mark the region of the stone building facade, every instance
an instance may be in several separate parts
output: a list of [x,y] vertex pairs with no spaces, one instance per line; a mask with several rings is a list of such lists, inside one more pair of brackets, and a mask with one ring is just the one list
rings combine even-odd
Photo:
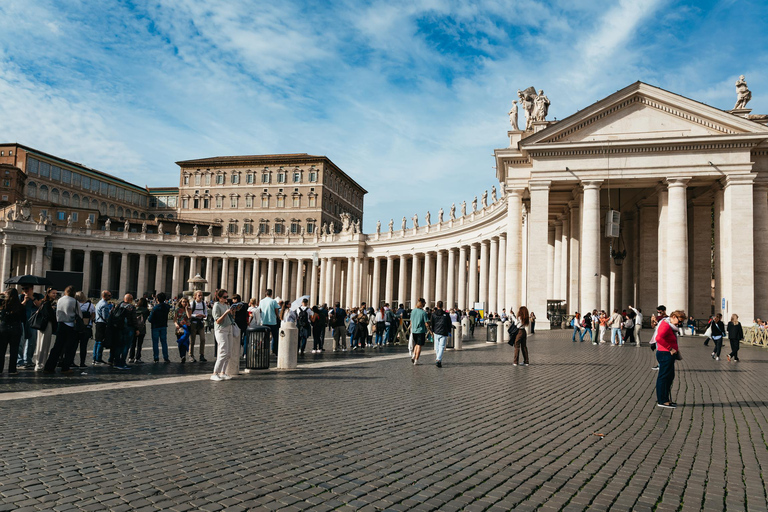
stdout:
[[[550,328],[545,312],[554,302],[571,311],[639,307],[648,315],[660,303],[705,319],[711,312],[738,313],[745,323],[768,315],[768,126],[747,112],[721,110],[638,81],[559,122],[532,121],[530,131],[509,131],[509,146],[494,151],[501,194],[446,214],[441,212],[420,226],[379,226],[373,234],[359,233],[347,216],[319,217],[334,221],[335,232],[232,230],[205,232],[150,233],[53,226],[17,219],[0,221],[2,275],[44,271],[53,265],[42,248],[48,242],[65,255],[53,264],[84,273],[84,286],[91,294],[105,288],[117,293],[163,291],[175,295],[187,288],[185,281],[199,272],[210,281],[209,287],[240,291],[245,296],[261,296],[268,287],[285,299],[310,294],[312,302],[351,304],[412,303],[419,297],[465,308],[480,303],[486,311],[512,310],[524,304],[538,315],[537,328]],[[194,177],[186,184],[182,173],[218,169],[212,164],[181,162],[179,197],[194,198]],[[264,169],[251,162],[239,167],[227,161],[221,164],[222,173],[251,169],[257,177]],[[311,172],[312,162],[297,164],[305,173]],[[178,216],[197,215],[180,206]],[[283,188],[271,182],[267,193]],[[239,220],[255,214],[238,212]],[[394,219],[413,212],[394,212]],[[300,183],[303,195],[309,183]]]

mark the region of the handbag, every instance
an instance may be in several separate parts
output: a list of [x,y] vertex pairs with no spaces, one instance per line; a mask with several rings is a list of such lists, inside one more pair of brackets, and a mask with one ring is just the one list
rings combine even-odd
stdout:
[[682,359],[682,357],[680,352],[678,349],[673,356],[673,359],[677,361],[681,361]]
[[30,328],[38,330],[38,331],[43,330],[46,325],[46,317],[44,310],[44,304],[41,305],[30,317],[27,321],[27,324]]
[[89,329],[85,324],[83,319],[81,315],[76,314],[75,316],[74,323],[74,328],[76,332],[76,333],[81,334],[85,333]]
[[519,329],[516,323],[512,323],[508,329],[509,339],[508,343],[513,346],[515,342]]

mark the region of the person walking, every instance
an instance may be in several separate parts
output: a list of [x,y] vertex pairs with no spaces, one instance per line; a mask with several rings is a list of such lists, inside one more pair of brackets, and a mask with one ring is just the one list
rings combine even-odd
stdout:
[[150,312],[148,306],[148,302],[146,298],[142,297],[137,301],[136,310],[138,333],[134,338],[129,353],[129,363],[144,364],[141,357],[144,339],[146,335],[146,323]]
[[585,334],[589,333],[590,340],[593,345],[597,344],[593,336],[592,325],[593,327],[592,320],[592,316],[588,311],[584,316],[582,322],[583,329],[580,336],[580,342],[584,341]]
[[310,321],[312,334],[313,338],[313,347],[312,352],[313,354],[322,352],[321,335],[323,327],[321,327],[320,322],[319,307],[314,305],[311,309]]
[[[231,376],[227,375],[226,371],[229,364],[232,332],[232,328],[234,325],[234,317],[233,312],[227,303],[228,293],[225,289],[219,289],[216,294],[218,301],[214,304],[212,312],[215,324],[214,334],[217,345],[217,357],[211,378],[212,381],[230,380]],[[267,298],[271,298],[272,290],[267,290]],[[272,310],[273,318],[276,318],[275,310]]]
[[197,290],[194,294],[192,302],[190,304],[189,341],[189,356],[190,362],[197,362],[194,355],[195,341],[199,337],[199,362],[208,362],[204,355],[206,342],[205,335],[205,321],[208,315],[208,308],[201,290]]
[[661,320],[654,338],[657,345],[656,356],[659,366],[656,387],[658,407],[675,409],[676,405],[671,399],[671,389],[674,379],[674,367],[675,361],[680,359],[678,341],[679,332],[683,327],[686,317],[685,312],[677,310],[672,313],[669,318]]
[[77,341],[75,329],[75,316],[80,314],[79,306],[74,296],[74,287],[70,285],[65,288],[64,295],[57,301],[56,312],[57,325],[56,338],[50,353],[47,358],[43,371],[47,374],[54,374],[60,358],[63,358],[61,373],[71,373],[70,363],[73,359]]
[[25,319],[22,326],[23,332],[18,351],[17,366],[22,366],[26,368],[34,368],[33,360],[36,349],[36,344],[38,336],[38,331],[29,324],[29,320],[33,313],[39,309],[44,295],[34,292],[34,286],[30,285],[22,285],[22,294],[18,295],[20,300],[25,309]]
[[324,352],[324,342],[327,326],[328,328],[328,322],[329,314],[327,304],[323,303],[322,305],[318,306],[317,311],[320,329],[319,333],[320,339],[320,352]]
[[728,324],[726,328],[731,348],[731,351],[727,357],[728,362],[732,361],[739,362],[738,354],[740,343],[744,338],[744,333],[737,314],[732,314],[731,320]]
[[8,367],[8,371],[9,375],[17,375],[18,352],[23,330],[23,324],[26,320],[25,306],[23,306],[19,296],[18,290],[14,288],[8,288],[5,292],[0,308],[0,353],[3,357],[0,360],[0,374],[5,366],[5,357],[6,351],[10,352],[10,357]]
[[623,328],[625,329],[624,336],[624,340],[628,343],[635,343],[634,334],[634,322],[635,314],[632,310],[626,317],[623,323]]
[[518,366],[519,362],[519,357],[521,350],[523,357],[523,366],[529,366],[529,356],[527,346],[527,331],[530,320],[530,316],[526,306],[521,306],[516,316],[516,322],[517,332],[514,341],[514,355],[513,366]]
[[53,305],[57,297],[58,291],[54,288],[48,288],[44,296],[37,314],[41,317],[40,321],[35,353],[33,358],[35,371],[43,371],[51,347],[51,343],[53,335],[57,330],[57,326],[56,313]]
[[578,311],[576,311],[572,319],[570,324],[573,329],[572,342],[576,342],[577,333],[581,339],[581,317]]
[[[106,331],[107,321],[114,306],[109,302],[112,296],[110,291],[104,290],[101,294],[101,299],[96,306],[96,317],[94,323],[95,331],[94,338],[95,340],[93,354],[93,365],[108,364],[103,359],[103,350],[107,342],[106,335]],[[112,347],[110,346],[110,352],[112,352]]]
[[187,354],[191,352],[191,307],[187,298],[183,296],[179,301],[178,306],[174,314],[174,323],[177,342],[181,363],[186,363]]
[[426,341],[426,336],[429,326],[429,322],[427,314],[424,310],[424,303],[423,299],[419,299],[416,305],[416,309],[412,310],[410,318],[411,322],[411,331],[414,343],[414,347],[412,361],[413,365],[418,365],[422,348]]
[[638,347],[641,345],[640,332],[642,328],[642,324],[643,318],[641,310],[637,309],[630,305],[629,308],[636,315],[633,319],[634,325],[633,329],[635,342]]
[[432,313],[430,323],[434,336],[434,342],[436,358],[436,368],[442,368],[442,360],[446,344],[448,337],[451,333],[452,324],[450,314],[443,310],[443,301],[437,301],[435,310]]
[[617,345],[616,339],[618,338],[618,345],[623,345],[623,341],[621,332],[621,328],[623,323],[623,318],[619,313],[618,309],[614,309],[613,313],[609,319],[607,324],[611,331],[611,345],[613,346]]
[[[536,316],[534,312],[530,312],[530,319],[529,317],[530,325],[530,334],[532,337],[535,333],[535,330]],[[590,339],[592,339],[592,334],[590,330]]]
[[116,306],[109,323],[113,326],[114,332],[113,331],[116,355],[114,359],[114,368],[120,370],[129,370],[130,368],[126,363],[127,356],[134,339],[139,333],[139,326],[133,294],[125,294],[122,302]]
[[79,368],[86,368],[86,363],[88,343],[93,334],[92,326],[95,315],[95,308],[92,303],[88,300],[84,292],[78,291],[75,296],[79,306],[84,325],[84,331],[77,333],[77,341],[79,346],[80,358]]
[[341,350],[342,351],[346,351],[346,324],[345,326],[346,313],[340,306],[340,302],[336,302],[334,308],[330,314],[330,320],[333,331],[333,351]]
[[712,324],[712,333],[711,337],[714,342],[714,350],[712,353],[712,358],[719,362],[724,337],[726,334],[726,329],[724,324],[722,321],[722,315],[717,313]]
[[[278,304],[272,297],[273,293],[273,289],[266,289],[266,296],[260,301],[259,306],[262,322],[262,324],[270,329],[271,333],[271,350],[274,355],[277,355],[278,347],[279,329],[278,314]],[[217,346],[219,346],[218,341],[217,342]]]
[[375,346],[379,348],[383,348],[383,342],[386,328],[385,321],[386,310],[382,306],[376,314],[374,319],[375,331]]
[[306,348],[307,340],[311,333],[311,317],[314,313],[309,307],[308,299],[304,298],[297,311],[297,319],[296,321],[298,332],[299,341],[298,346],[299,354],[303,355]]
[[167,302],[167,298],[165,294],[161,292],[156,296],[157,302],[150,313],[148,319],[151,330],[153,354],[154,363],[159,363],[159,349],[158,345],[161,344],[163,357],[165,363],[170,363],[167,341],[167,325],[169,313],[171,308]]

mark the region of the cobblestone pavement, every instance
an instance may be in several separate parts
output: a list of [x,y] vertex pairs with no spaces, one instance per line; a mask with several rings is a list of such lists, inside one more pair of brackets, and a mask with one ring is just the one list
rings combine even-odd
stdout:
[[766,434],[768,350],[743,346],[740,363],[715,362],[700,338],[684,338],[673,394],[680,406],[674,411],[655,408],[655,361],[649,348],[571,343],[569,332],[539,333],[530,339],[531,367],[512,367],[512,349],[504,344],[446,353],[442,370],[433,366],[434,354],[427,351],[420,366],[412,366],[406,354],[394,360],[367,356],[347,365],[245,375],[228,382],[201,381],[0,402],[3,444],[0,453],[0,510],[394,510],[767,510],[766,488],[762,475],[768,464]]

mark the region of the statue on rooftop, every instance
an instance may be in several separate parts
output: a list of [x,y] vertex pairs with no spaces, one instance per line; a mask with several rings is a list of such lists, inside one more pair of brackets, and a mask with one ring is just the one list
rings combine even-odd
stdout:
[[517,101],[515,100],[511,109],[508,114],[511,126],[513,131],[519,131],[518,124],[518,110]]
[[453,202],[449,213],[449,217],[451,220],[455,220],[455,218],[456,206]]
[[462,201],[461,208],[461,212],[462,216],[466,216],[466,201]]
[[388,229],[391,234],[393,231],[393,226],[394,224],[393,219],[390,219],[388,226]]
[[442,224],[444,221],[444,211],[442,207],[441,207],[438,213],[438,223]]
[[112,219],[108,218],[107,219],[105,222],[105,231],[109,232],[111,229],[111,220]]
[[744,75],[741,75],[738,80],[735,84],[737,92],[737,101],[734,107],[734,110],[741,109],[746,109],[747,104],[751,99],[751,92],[748,88]]
[[538,95],[535,97],[534,102],[535,106],[534,117],[536,121],[545,121],[548,113],[548,109],[550,105],[550,100],[544,94],[544,90],[539,90]]
[[377,222],[376,230],[376,234],[380,234],[381,230],[381,222],[379,219]]
[[534,99],[536,96],[536,92],[533,87],[529,87],[524,91],[518,90],[518,98],[525,114],[526,124],[525,131],[530,131],[532,128],[532,124],[534,120],[533,110],[534,108]]
[[496,185],[492,186],[492,194],[491,192],[492,201],[493,203],[497,202],[498,198],[497,197],[497,191],[495,186]]
[[486,208],[488,206],[487,202],[488,196],[488,192],[486,189],[482,195],[481,200],[481,202],[482,208]]

